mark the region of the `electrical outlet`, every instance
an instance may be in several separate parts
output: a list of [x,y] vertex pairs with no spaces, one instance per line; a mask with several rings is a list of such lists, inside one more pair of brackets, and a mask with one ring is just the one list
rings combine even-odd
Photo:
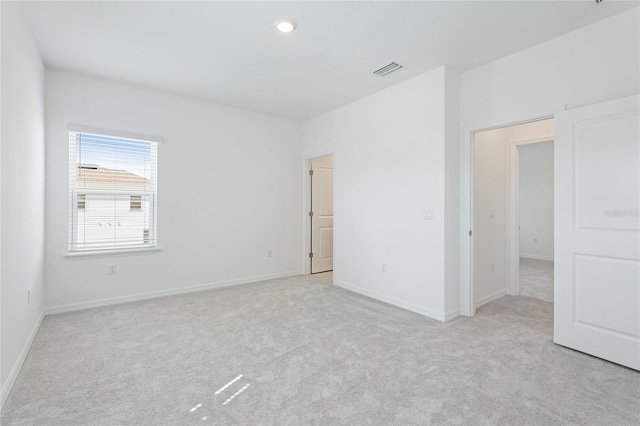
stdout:
[[388,271],[387,270],[387,265],[383,263],[381,267],[381,271],[384,272]]
[[495,272],[495,263],[493,262],[491,262],[491,272]]
[[117,265],[115,264],[110,264],[108,268],[108,273],[111,274],[117,274]]
[[29,287],[27,290],[27,298],[28,304],[30,304],[31,296],[31,290]]
[[272,249],[269,249],[267,252],[267,257],[271,258],[272,256]]

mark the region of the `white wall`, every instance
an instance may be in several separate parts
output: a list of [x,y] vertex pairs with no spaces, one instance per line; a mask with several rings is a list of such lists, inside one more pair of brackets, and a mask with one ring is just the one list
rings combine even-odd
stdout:
[[[22,364],[41,319],[44,305],[44,127],[44,67],[38,50],[23,12],[21,3],[2,2],[1,41],[2,66],[1,75],[1,190],[2,205],[1,228],[1,347],[2,353],[1,366],[2,402],[3,404]],[[27,298],[27,291],[30,287],[32,296],[29,304]]]
[[445,200],[445,233],[444,238],[445,248],[445,319],[452,319],[460,314],[460,274],[459,253],[460,223],[459,219],[460,199],[460,157],[459,142],[460,134],[459,130],[460,116],[460,75],[445,67]]
[[507,286],[506,270],[507,266],[506,236],[507,228],[507,213],[506,209],[507,187],[507,171],[506,167],[507,157],[507,146],[504,128],[476,134],[474,139],[473,168],[473,220],[473,250],[474,296],[476,306],[480,306],[506,294]]
[[[304,157],[309,158],[335,152],[334,193],[334,283],[358,292],[439,319],[445,319],[445,77],[451,71],[441,68],[304,122]],[[457,99],[452,99],[449,111],[454,116],[457,112]],[[433,220],[424,220],[425,210],[433,210]],[[381,264],[387,264],[387,271],[382,273]],[[450,268],[458,269],[455,258]]]
[[[97,303],[131,299],[147,293],[181,291],[195,287],[256,280],[300,273],[301,257],[300,219],[302,208],[300,171],[301,145],[301,124],[288,120],[55,70],[46,70],[47,207],[46,226],[47,305],[56,311],[88,306]],[[151,254],[108,257],[64,258],[68,245],[68,124],[159,136],[165,139],[158,148],[158,241],[163,250]],[[117,275],[107,275],[109,264],[117,264]],[[267,258],[268,249],[273,250],[273,257]]]
[[474,130],[492,123],[502,123],[509,120],[515,121],[551,114],[564,107],[573,108],[636,94],[639,90],[639,57],[640,41],[639,9],[635,8],[581,29],[466,72],[461,75],[462,116],[464,128]]
[[553,237],[554,225],[553,219],[554,215],[554,149],[553,142],[538,143],[525,145],[518,147],[518,212],[520,228],[519,241],[519,247],[520,257],[548,260],[553,260],[554,241]]
[[[506,294],[508,289],[508,254],[509,244],[508,240],[509,212],[508,208],[511,173],[509,161],[510,146],[519,142],[544,139],[553,139],[553,120],[551,119],[476,133],[474,138],[473,197],[474,239],[473,255],[474,269],[474,295],[476,306],[487,303]],[[550,173],[553,177],[553,166]],[[550,194],[553,198],[553,187]]]
[[470,277],[470,240],[465,234],[471,228],[470,217],[470,148],[471,132],[493,126],[510,124],[521,121],[550,115],[566,106],[572,108],[639,93],[639,67],[640,31],[639,9],[635,8],[584,28],[466,72],[461,75],[461,160],[462,164],[461,189],[461,272],[463,312],[467,313],[470,307],[468,285]]

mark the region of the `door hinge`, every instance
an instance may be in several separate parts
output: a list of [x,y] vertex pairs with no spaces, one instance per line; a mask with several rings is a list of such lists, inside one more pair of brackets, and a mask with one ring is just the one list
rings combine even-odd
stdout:
[[309,211],[309,217],[313,217],[313,211]]
[[309,258],[313,258],[313,252],[310,252],[309,254]]
[[472,232],[470,229],[469,234],[470,238],[472,236]]
[[313,170],[309,170],[309,175],[312,176],[313,176],[314,172],[313,174]]

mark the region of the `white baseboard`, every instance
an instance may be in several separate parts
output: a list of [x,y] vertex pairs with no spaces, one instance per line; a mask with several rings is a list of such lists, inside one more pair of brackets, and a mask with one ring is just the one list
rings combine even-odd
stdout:
[[446,319],[443,313],[428,309],[408,302],[393,298],[347,283],[340,281],[334,280],[335,285],[350,291],[399,307],[440,321],[445,321]]
[[544,256],[529,254],[524,254],[520,253],[519,255],[521,258],[525,258],[537,260],[554,261],[554,257]]
[[44,309],[40,314],[24,346],[5,383],[0,392],[0,408],[4,405],[25,361],[34,340],[45,316]]
[[445,316],[444,321],[447,322],[452,320],[460,316],[461,315],[460,310],[461,309],[458,308],[445,312]]
[[273,279],[288,277],[303,274],[298,270],[280,273],[270,274],[204,284],[186,287],[136,294],[128,296],[116,297],[76,303],[61,305],[45,308],[45,315],[70,312],[130,302],[195,292],[238,285],[253,283]]
[[506,295],[507,294],[507,290],[505,288],[494,293],[477,300],[475,304],[477,308],[485,304],[489,303],[502,297]]

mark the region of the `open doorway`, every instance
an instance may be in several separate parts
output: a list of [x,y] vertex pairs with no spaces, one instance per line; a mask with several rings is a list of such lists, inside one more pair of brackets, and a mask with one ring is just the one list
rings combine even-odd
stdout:
[[[638,315],[640,308],[638,301],[639,253],[637,240],[640,223],[638,219],[639,169],[639,95],[634,95],[600,103],[554,113],[553,132],[537,141],[554,140],[554,225],[553,342],[560,345],[632,368],[640,370]],[[495,127],[472,127],[464,132],[466,143],[462,145],[464,161],[463,170],[469,177],[463,181],[463,212],[470,214],[462,217],[463,230],[467,230],[461,239],[461,279],[461,311],[466,317],[475,315],[474,291],[476,286],[474,270],[484,266],[477,263],[475,216],[486,216],[486,210],[474,209],[474,150],[477,144],[476,135]],[[523,297],[520,301],[525,308],[537,299]],[[510,228],[518,223],[509,221]]]
[[312,274],[333,271],[333,253],[334,217],[333,200],[334,162],[333,155],[308,160],[309,172],[309,195],[308,199],[309,225],[309,269]]
[[[548,302],[553,302],[553,155],[554,124],[552,118],[477,132],[473,134],[472,215],[473,236],[472,243],[472,293],[474,308],[479,307],[508,294],[535,297]],[[524,167],[521,171],[520,161]]]

